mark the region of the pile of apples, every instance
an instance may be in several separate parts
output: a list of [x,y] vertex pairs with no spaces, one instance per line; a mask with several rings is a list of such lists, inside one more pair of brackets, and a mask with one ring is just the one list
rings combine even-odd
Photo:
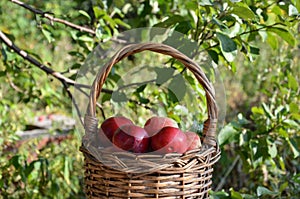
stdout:
[[201,141],[199,136],[195,132],[187,131],[189,132],[184,132],[179,128],[177,123],[173,120],[169,118],[165,117],[161,117],[155,116],[147,120],[143,127],[138,126],[134,124],[131,120],[125,117],[121,116],[111,117],[105,120],[101,125],[98,131],[98,135],[99,141],[101,146],[106,147],[112,147],[115,149],[120,149],[136,153],[140,153],[155,152],[161,154],[174,153],[178,153],[182,154],[190,150],[196,149],[201,147]]

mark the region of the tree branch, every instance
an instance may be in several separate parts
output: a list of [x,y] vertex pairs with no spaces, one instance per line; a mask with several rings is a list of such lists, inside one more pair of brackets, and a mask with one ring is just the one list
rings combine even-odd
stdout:
[[[239,36],[246,35],[244,34],[249,34],[255,32],[257,32],[264,29],[275,27],[278,25],[281,25],[281,23],[275,23],[271,25],[267,25],[256,29],[254,29],[247,31],[243,32],[240,34],[231,38],[232,39],[234,39],[238,37]],[[206,48],[200,51],[200,52],[204,52],[208,50],[218,46],[219,44],[219,42],[215,43],[214,45],[210,46],[209,46]],[[206,40],[207,40],[213,37],[213,36],[212,34],[210,38],[206,38]],[[291,20],[288,22],[293,22],[295,19]]]
[[[38,67],[45,72],[45,73],[50,75],[57,79],[63,84],[64,88],[68,94],[72,101],[75,107],[81,122],[83,123],[79,109],[77,104],[74,99],[72,94],[69,89],[69,86],[73,86],[75,87],[82,93],[86,96],[89,97],[89,95],[81,88],[90,88],[90,86],[89,85],[81,84],[76,83],[75,81],[64,76],[61,73],[57,72],[50,68],[44,65],[34,58],[32,57],[13,43],[1,30],[0,33],[0,40],[1,40],[11,49],[15,51],[15,52],[26,60],[27,60],[34,65]],[[107,89],[102,89],[103,92],[112,93],[112,91]],[[103,112],[102,107],[98,104],[97,105],[101,110],[102,114]]]
[[28,5],[21,1],[17,0],[10,0],[11,2],[16,4],[34,13],[35,14],[39,15],[42,17],[46,18],[52,22],[57,22],[65,25],[78,30],[82,32],[86,32],[94,35],[96,34],[95,31],[89,28],[83,27],[65,20],[53,17],[51,13],[49,12],[45,12],[41,10],[37,9],[34,8],[29,5]]
[[38,67],[45,72],[50,75],[62,82],[63,81],[70,85],[75,86],[86,88],[90,88],[90,86],[88,85],[81,84],[77,84],[75,81],[64,76],[60,73],[55,71],[52,69],[46,66],[41,63],[36,59],[32,57],[13,43],[1,30],[0,32],[0,38],[9,48],[13,50],[22,57],[26,60],[27,60],[34,65]]
[[[17,0],[10,0],[11,2],[16,4],[30,11],[35,14],[45,18],[48,19],[52,25],[54,21],[55,22],[63,24],[74,29],[78,30],[82,32],[86,32],[91,34],[95,36],[96,35],[96,31],[90,28],[84,27],[81,26],[65,20],[58,18],[52,16],[54,15],[50,12],[46,12],[32,7],[33,6],[28,5],[21,1]],[[128,43],[128,41],[117,38],[111,38],[111,40],[120,44],[124,44]]]

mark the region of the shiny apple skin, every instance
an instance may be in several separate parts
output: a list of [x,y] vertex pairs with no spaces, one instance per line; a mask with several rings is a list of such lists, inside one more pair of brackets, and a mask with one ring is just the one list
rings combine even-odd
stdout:
[[169,126],[169,127],[173,127],[178,128],[178,124],[173,119],[165,117],[154,116],[154,117],[149,118],[146,122],[144,126],[144,129],[148,132],[149,136],[153,136],[157,133],[163,128]]
[[113,143],[115,146],[124,150],[136,153],[145,153],[149,151],[150,139],[148,133],[142,128],[138,126],[132,124],[128,124],[122,126],[118,128],[113,137]]
[[186,135],[179,128],[171,127],[165,127],[162,129],[156,134],[152,137],[151,138],[151,147],[154,152],[161,154],[174,153],[178,153],[182,154],[186,151],[187,147],[186,148],[187,139]]
[[[102,123],[100,129],[101,127],[102,132],[100,131],[98,132],[99,134],[103,132],[111,142],[113,137],[113,136],[117,129],[121,126],[128,124],[133,124],[133,122],[129,119],[125,117],[121,116],[117,116],[115,117],[111,117],[107,119]],[[100,139],[102,136],[103,135],[99,135]]]
[[188,131],[185,133],[187,137],[187,149],[186,151],[197,149],[201,147],[201,140],[198,134],[194,132],[190,131]]

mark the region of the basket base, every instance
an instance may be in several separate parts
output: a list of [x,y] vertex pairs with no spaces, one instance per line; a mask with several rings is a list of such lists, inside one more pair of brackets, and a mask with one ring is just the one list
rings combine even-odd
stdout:
[[197,152],[181,156],[175,163],[164,168],[151,173],[130,173],[114,169],[97,160],[85,150],[80,149],[84,153],[85,161],[84,165],[85,169],[85,192],[88,199],[98,199],[102,198],[113,199],[134,199],[138,198],[151,199],[155,199],[159,198],[170,199],[188,198],[192,199],[197,198],[209,198],[209,192],[211,189],[212,182],[213,164],[219,159],[220,151],[216,153],[213,147],[203,152],[205,153]]

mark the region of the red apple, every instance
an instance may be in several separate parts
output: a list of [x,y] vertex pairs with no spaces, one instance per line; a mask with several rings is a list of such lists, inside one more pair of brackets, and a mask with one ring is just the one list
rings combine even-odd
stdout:
[[48,118],[46,119],[53,120],[55,119],[55,115],[52,113],[48,115],[47,117]]
[[201,142],[200,138],[198,134],[194,132],[189,131],[185,133],[187,137],[187,151],[200,148],[201,146]]
[[184,153],[186,150],[187,137],[186,136],[179,128],[171,127],[165,127],[162,129],[156,134],[152,137],[151,138],[151,146],[153,150],[158,152],[159,153],[163,154],[170,153]]
[[[110,141],[112,141],[113,136],[116,130],[121,126],[127,124],[133,124],[133,122],[129,119],[125,117],[121,116],[116,116],[118,117],[111,117],[107,119],[102,123],[100,128]],[[101,138],[101,131],[98,131],[99,135],[99,138]]]
[[44,122],[42,121],[46,120],[46,116],[44,115],[42,115],[38,117],[38,121],[40,122]]
[[163,117],[154,116],[147,120],[144,126],[144,129],[148,132],[149,136],[152,136],[159,132],[162,128],[167,127],[173,127],[178,128],[178,124],[174,120],[169,118]]
[[132,124],[128,124],[126,125],[120,126],[115,133],[113,137],[113,143],[115,146],[127,151],[131,151],[135,153],[144,153],[148,151],[150,141],[148,133],[142,128],[138,126]]

